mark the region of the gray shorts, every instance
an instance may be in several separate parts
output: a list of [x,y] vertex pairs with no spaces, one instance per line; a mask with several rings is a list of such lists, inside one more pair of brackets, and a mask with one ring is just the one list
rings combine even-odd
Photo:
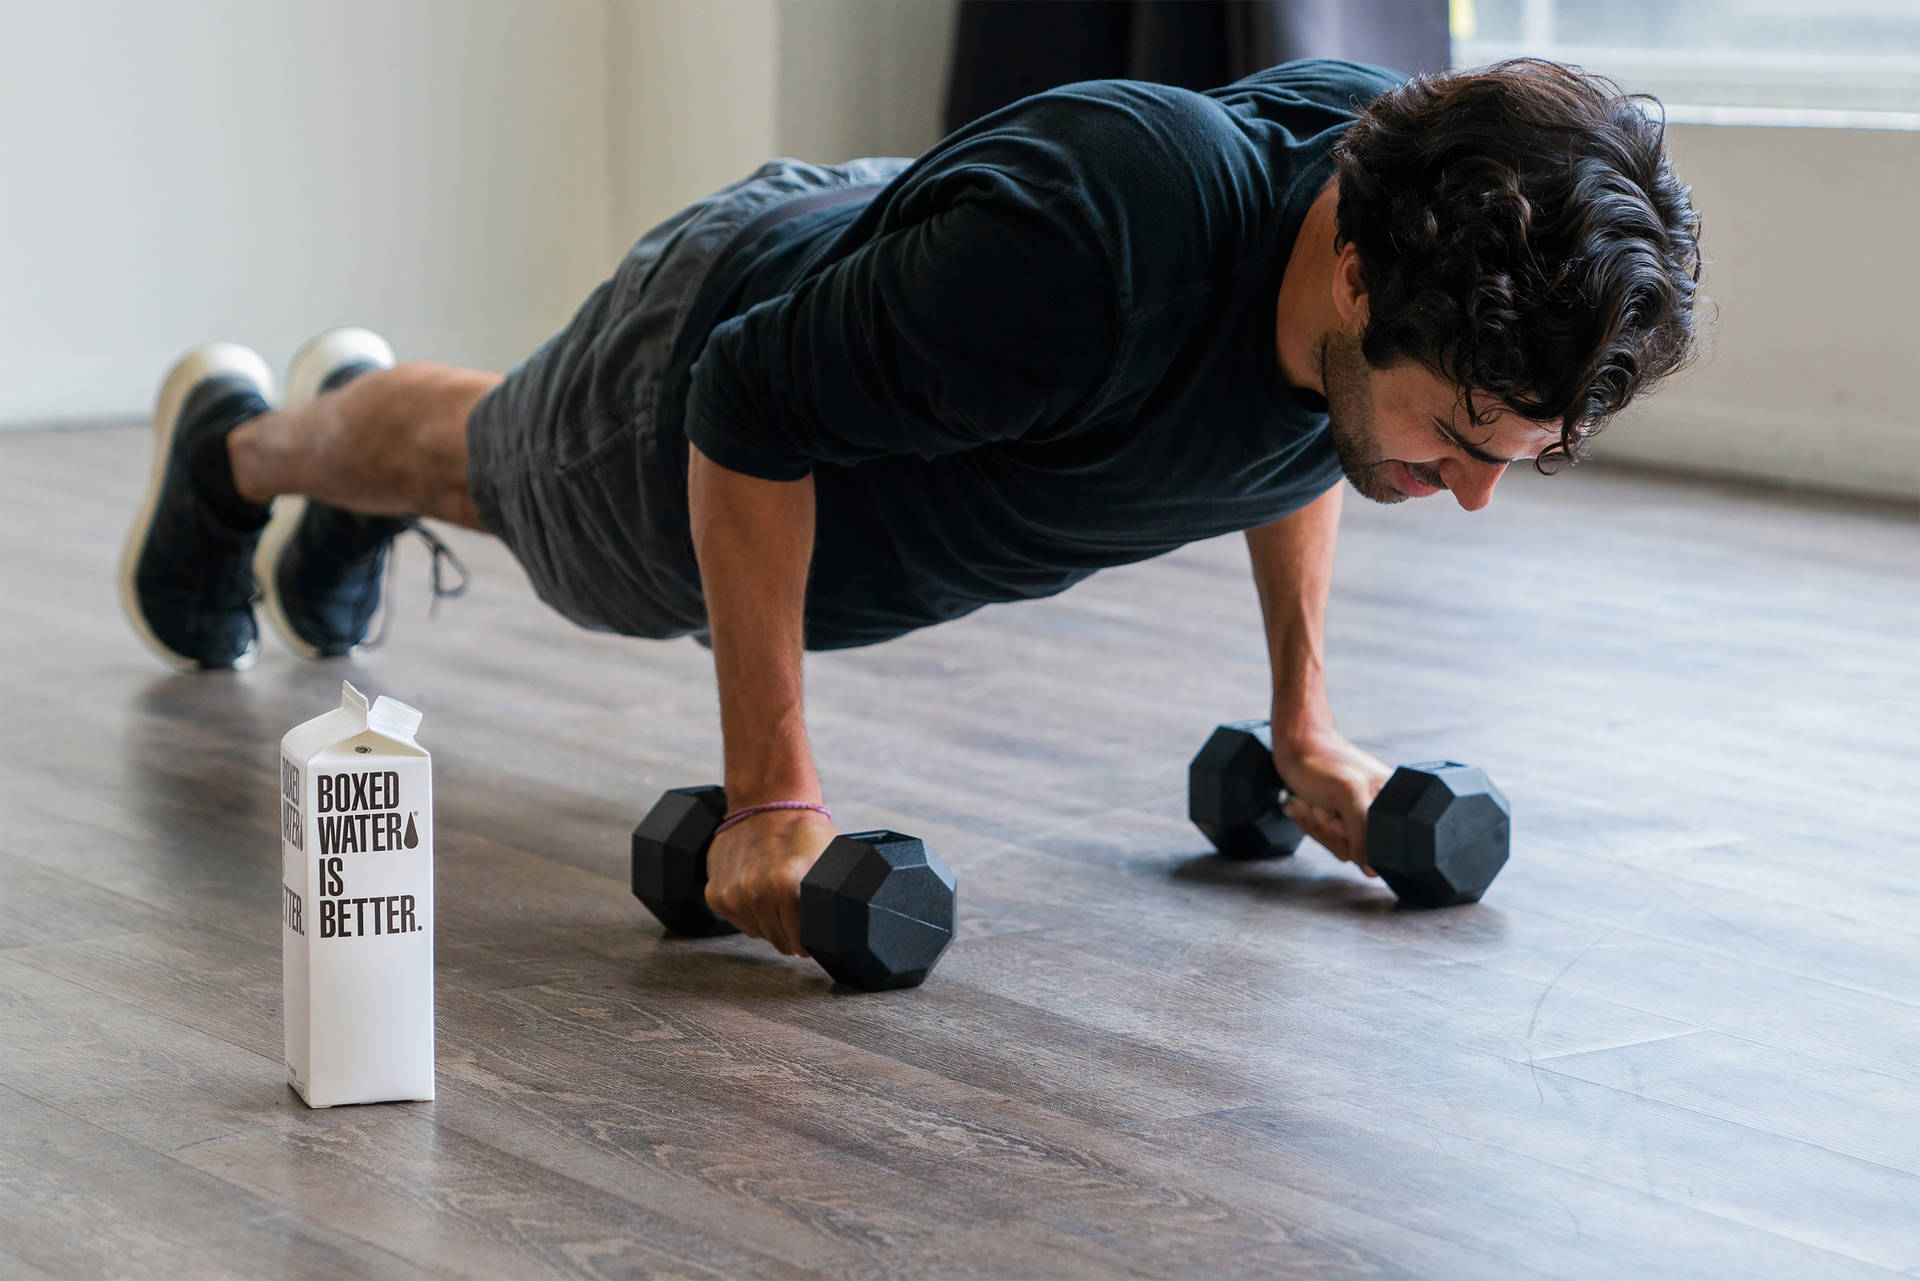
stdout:
[[469,487],[482,522],[512,550],[541,599],[575,623],[594,630],[655,638],[706,634],[706,616],[687,512],[687,442],[677,420],[670,431],[658,426],[663,378],[685,314],[714,262],[744,227],[773,206],[829,189],[888,182],[912,162],[904,158],[868,158],[825,167],[781,157],[685,209],[646,233],[565,327],[517,366],[472,410],[467,426]]

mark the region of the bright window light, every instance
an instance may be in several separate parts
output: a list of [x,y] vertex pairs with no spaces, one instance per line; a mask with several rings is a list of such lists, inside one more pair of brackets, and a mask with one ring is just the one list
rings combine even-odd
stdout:
[[1671,118],[1680,119],[1909,127],[1920,126],[1920,0],[1452,0],[1453,64],[1465,68],[1524,54],[1549,58],[1612,77],[1630,91],[1651,92],[1668,104]]

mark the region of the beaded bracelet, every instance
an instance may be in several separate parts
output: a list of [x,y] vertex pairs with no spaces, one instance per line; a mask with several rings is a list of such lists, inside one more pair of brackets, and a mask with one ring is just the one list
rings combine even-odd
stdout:
[[815,811],[830,819],[832,814],[827,807],[821,804],[793,801],[769,802],[768,803],[744,808],[727,815],[715,830],[715,837],[745,819],[761,812],[777,810],[808,810]]

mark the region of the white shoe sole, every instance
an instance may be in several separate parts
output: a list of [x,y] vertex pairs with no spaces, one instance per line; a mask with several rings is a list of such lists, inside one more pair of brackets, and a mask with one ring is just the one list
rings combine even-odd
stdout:
[[[388,369],[397,362],[392,346],[382,336],[364,328],[346,327],[325,331],[302,345],[289,364],[286,380],[285,408],[294,408],[318,397],[322,383],[336,370],[351,363],[372,363]],[[303,659],[318,661],[323,657],[319,649],[299,637],[291,625],[277,591],[276,564],[302,519],[307,500],[303,496],[287,495],[276,500],[272,517],[255,552],[254,571],[261,595],[262,612],[287,649]]]
[[344,327],[326,331],[312,338],[299,349],[289,363],[285,384],[285,406],[291,408],[307,403],[319,396],[321,384],[336,370],[350,363],[371,363],[387,369],[397,363],[394,350],[384,337],[364,328]]
[[[253,382],[269,402],[273,400],[274,377],[265,360],[247,346],[215,341],[191,349],[174,364],[162,386],[154,415],[150,475],[146,494],[124,542],[120,570],[122,609],[138,637],[164,662],[182,671],[201,670],[200,662],[170,649],[153,633],[138,605],[135,578],[165,477],[178,420],[189,395],[202,382],[214,376],[237,374]],[[258,659],[258,642],[232,665],[235,670],[246,670]]]

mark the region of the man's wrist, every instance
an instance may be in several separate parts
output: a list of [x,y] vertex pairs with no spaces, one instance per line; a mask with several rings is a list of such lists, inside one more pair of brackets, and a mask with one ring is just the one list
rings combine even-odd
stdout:
[[715,830],[713,835],[717,836],[744,822],[759,818],[775,816],[797,817],[802,816],[815,816],[830,821],[832,815],[823,804],[792,801],[780,801],[733,808]]
[[725,790],[730,811],[780,802],[823,803],[822,791],[817,779],[789,778],[727,780]]
[[1330,706],[1324,696],[1276,696],[1270,711],[1270,730],[1275,748],[1279,750],[1305,746],[1328,734],[1337,732]]
[[[723,698],[724,781],[727,798],[733,808],[779,801],[821,802],[821,789],[797,695],[789,701],[781,698],[778,690],[738,689],[729,686],[739,699]],[[738,714],[749,706],[757,712],[751,718]],[[737,714],[731,718],[725,715],[730,703]]]

